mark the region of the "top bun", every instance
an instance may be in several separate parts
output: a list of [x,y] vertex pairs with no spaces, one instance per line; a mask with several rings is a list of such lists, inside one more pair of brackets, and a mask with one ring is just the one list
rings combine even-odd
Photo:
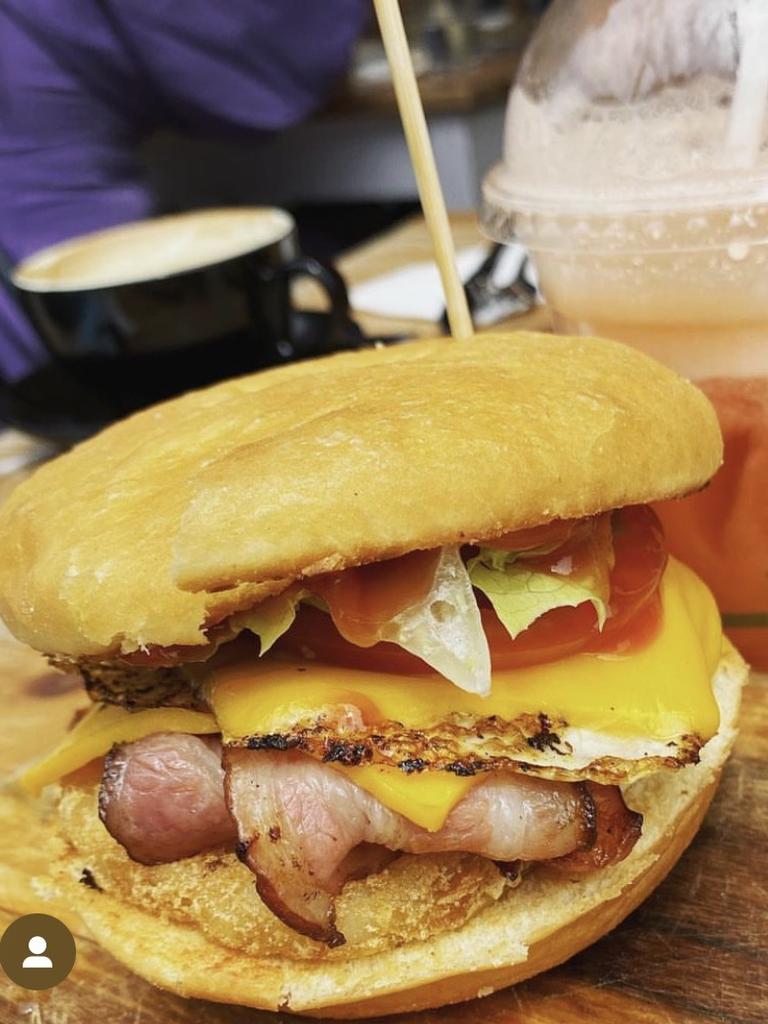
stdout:
[[519,332],[455,342],[440,339],[360,351],[274,369],[195,392],[129,417],[46,465],[16,489],[0,511],[0,613],[17,637],[50,654],[104,657],[150,645],[203,644],[205,626],[282,588],[292,579],[445,544],[490,539],[510,530],[680,495],[703,486],[721,463],[722,445],[715,413],[703,394],[679,376],[635,350],[610,341]]

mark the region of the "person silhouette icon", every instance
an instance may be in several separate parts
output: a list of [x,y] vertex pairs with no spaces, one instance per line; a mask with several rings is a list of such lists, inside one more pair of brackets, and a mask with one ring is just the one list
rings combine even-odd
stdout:
[[44,937],[37,935],[30,938],[28,942],[29,955],[23,960],[22,968],[37,968],[52,969],[53,965],[52,960],[47,956],[43,955],[47,948],[47,942]]
[[[62,983],[70,974],[75,966],[77,955],[75,939],[67,926],[57,918],[51,915],[39,913],[20,916],[11,922],[0,935],[0,979],[7,975],[11,982],[23,989],[34,991],[49,990]],[[4,991],[0,980],[0,992]],[[0,1008],[0,1019],[4,1015]]]

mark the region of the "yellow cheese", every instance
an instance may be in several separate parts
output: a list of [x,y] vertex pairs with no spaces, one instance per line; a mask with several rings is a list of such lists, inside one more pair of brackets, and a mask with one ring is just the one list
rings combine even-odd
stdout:
[[430,831],[436,831],[441,828],[451,810],[469,791],[479,779],[475,778],[460,777],[444,771],[407,775],[398,768],[378,765],[368,765],[357,767],[344,767],[334,763],[334,767],[388,808],[401,814],[418,825]]
[[651,739],[664,742],[695,733],[706,741],[718,730],[719,714],[710,683],[721,654],[722,636],[719,614],[711,593],[692,571],[671,559],[660,585],[664,620],[656,637],[642,649],[623,655],[579,654],[548,664],[493,673],[492,693],[487,698],[467,693],[436,675],[405,676],[324,665],[314,661],[270,657],[247,664],[227,666],[215,673],[210,690],[210,703],[226,739],[287,731],[287,725],[323,708],[344,702],[360,706],[367,722],[395,720],[410,728],[429,728],[454,711],[511,720],[524,713],[545,713],[574,727],[619,737]]
[[17,780],[24,789],[31,793],[36,793],[45,786],[78,769],[94,759],[105,755],[115,743],[135,741],[156,732],[174,732],[198,734],[219,733],[219,727],[213,715],[179,708],[160,708],[131,712],[113,705],[95,705],[45,758],[22,771]]

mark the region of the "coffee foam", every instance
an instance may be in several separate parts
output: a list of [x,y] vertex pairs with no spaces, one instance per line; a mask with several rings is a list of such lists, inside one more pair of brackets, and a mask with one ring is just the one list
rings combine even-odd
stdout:
[[248,207],[197,211],[132,223],[66,241],[33,254],[18,266],[13,275],[13,282],[22,289],[39,292],[51,292],[104,288],[159,279],[218,263],[265,247],[287,238],[295,227],[291,215],[278,208]]

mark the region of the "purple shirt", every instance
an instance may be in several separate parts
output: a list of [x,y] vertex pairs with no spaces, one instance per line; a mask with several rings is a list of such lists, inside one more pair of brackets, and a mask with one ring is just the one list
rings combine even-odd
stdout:
[[[220,4],[199,0],[0,0],[0,248],[12,262],[62,239],[148,216],[153,210],[153,198],[143,177],[136,147],[159,127],[197,136],[246,138],[287,127],[311,113],[346,66],[351,46],[367,19],[369,0],[230,0]],[[4,289],[0,288],[0,376],[17,380],[43,358],[35,335]]]

